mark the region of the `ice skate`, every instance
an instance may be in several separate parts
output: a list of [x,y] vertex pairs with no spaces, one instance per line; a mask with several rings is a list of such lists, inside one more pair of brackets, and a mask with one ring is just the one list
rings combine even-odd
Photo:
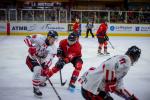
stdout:
[[98,53],[96,54],[100,55],[104,55],[101,51],[101,49],[98,49]]
[[109,55],[111,53],[107,52],[104,52],[105,55]]
[[110,54],[107,50],[107,47],[104,48],[104,53],[105,55],[109,55]]
[[75,91],[75,85],[71,84],[69,84],[68,90],[72,93],[76,92]]
[[35,96],[40,97],[42,96],[42,92],[38,89],[40,88],[33,87],[33,92]]

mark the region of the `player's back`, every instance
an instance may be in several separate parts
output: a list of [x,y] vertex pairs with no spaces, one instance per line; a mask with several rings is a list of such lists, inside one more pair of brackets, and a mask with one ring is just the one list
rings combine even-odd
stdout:
[[[95,94],[96,95],[98,94],[99,90],[104,90],[105,82],[105,81],[107,77],[110,81],[112,77],[112,76],[118,80],[122,79],[126,74],[131,64],[130,58],[126,55],[116,55],[118,56],[114,56],[108,59],[101,64],[95,69],[94,70],[90,70],[84,73],[84,76],[83,74],[82,79],[85,81],[82,83],[82,87],[87,90]],[[113,74],[111,74],[111,72],[115,73]],[[109,72],[110,74],[108,74]]]

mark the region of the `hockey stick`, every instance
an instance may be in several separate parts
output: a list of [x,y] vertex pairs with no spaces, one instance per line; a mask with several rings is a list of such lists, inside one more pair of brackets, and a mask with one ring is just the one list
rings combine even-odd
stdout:
[[59,73],[60,71],[60,76],[61,86],[64,86],[66,84],[67,80],[64,82],[62,80],[62,74],[60,69]]
[[111,42],[109,41],[108,41],[112,48],[115,49]]
[[59,99],[60,100],[62,100],[55,88],[49,78],[47,78],[47,79],[52,87],[54,91]]
[[[53,89],[57,96],[59,100],[62,100],[55,88],[49,78],[47,77],[46,79],[48,80]],[[37,61],[40,66],[42,67],[38,59],[36,58]]]

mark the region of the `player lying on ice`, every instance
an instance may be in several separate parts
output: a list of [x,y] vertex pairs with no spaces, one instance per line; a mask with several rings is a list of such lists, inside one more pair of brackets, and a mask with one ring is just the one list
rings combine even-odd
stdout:
[[[43,70],[47,69],[51,66],[52,62],[52,60],[57,53],[57,49],[54,44],[58,37],[58,33],[55,31],[52,30],[48,32],[47,37],[43,36],[39,34],[28,36],[24,39],[24,41],[29,48],[28,50],[29,54],[26,59],[26,63],[29,68],[33,73],[32,81],[33,87],[33,93],[38,96],[42,96],[42,92],[39,90],[39,86],[46,86],[46,82],[45,84],[46,78],[43,73]],[[39,61],[40,63],[40,65],[39,66]],[[40,66],[41,65],[42,65],[42,67]]]
[[52,75],[56,73],[63,68],[65,64],[72,63],[74,68],[75,68],[72,74],[69,85],[68,89],[72,92],[74,92],[75,87],[75,83],[77,79],[82,68],[83,61],[82,60],[81,55],[82,57],[81,50],[81,46],[78,40],[76,39],[78,38],[76,34],[77,33],[70,33],[67,39],[65,39],[61,40],[59,44],[59,48],[57,50],[57,55],[59,58],[59,59],[53,68],[49,69],[50,70],[45,70],[45,75],[46,73],[47,77],[51,77]]
[[83,96],[85,100],[113,100],[113,99],[109,94],[109,92],[114,93],[120,96],[126,100],[139,100],[134,95],[129,93],[123,86],[123,79],[124,77],[127,73],[130,68],[134,63],[138,61],[139,57],[140,57],[141,51],[138,47],[134,46],[133,46],[129,48],[125,54],[126,55],[117,55],[110,58],[102,63],[99,67],[95,68],[94,67],[90,68],[87,72],[86,71],[83,75],[79,80],[79,81],[81,84],[81,88],[82,96]]

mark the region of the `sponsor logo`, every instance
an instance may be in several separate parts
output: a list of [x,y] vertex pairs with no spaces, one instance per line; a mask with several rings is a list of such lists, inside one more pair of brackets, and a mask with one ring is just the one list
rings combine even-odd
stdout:
[[140,27],[135,27],[135,31],[140,31]]
[[44,25],[40,28],[43,30],[63,30],[66,29],[62,26],[56,26],[58,27],[51,25],[53,24],[47,24],[45,25]]
[[145,26],[141,27],[141,31],[147,31],[145,32],[150,31],[150,27],[148,26],[143,27]]
[[132,26],[116,26],[115,29],[116,27],[116,31],[132,31]]
[[14,26],[13,25],[12,30],[22,31],[21,30],[27,31],[31,31],[35,30],[36,26],[35,23],[34,25],[28,26]]
[[27,30],[27,26],[14,26],[13,25],[12,30]]
[[132,26],[110,26],[110,31],[132,31]]
[[115,30],[115,27],[114,26],[110,26],[110,30],[113,31]]

